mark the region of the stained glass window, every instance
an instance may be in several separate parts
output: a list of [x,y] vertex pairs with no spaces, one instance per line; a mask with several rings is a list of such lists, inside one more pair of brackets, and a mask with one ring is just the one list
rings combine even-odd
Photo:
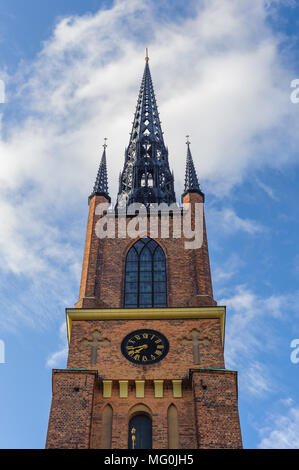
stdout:
[[149,238],[141,238],[131,247],[127,255],[126,261],[125,284],[125,293],[124,306],[130,308],[134,308],[167,307],[166,277],[166,261],[164,252],[157,242]]

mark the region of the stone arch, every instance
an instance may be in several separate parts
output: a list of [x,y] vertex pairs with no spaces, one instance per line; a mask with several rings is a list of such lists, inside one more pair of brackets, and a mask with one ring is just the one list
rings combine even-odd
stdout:
[[150,408],[146,405],[142,403],[139,403],[130,408],[130,409],[128,413],[128,420],[129,422],[131,418],[139,414],[145,414],[152,419],[152,412]]

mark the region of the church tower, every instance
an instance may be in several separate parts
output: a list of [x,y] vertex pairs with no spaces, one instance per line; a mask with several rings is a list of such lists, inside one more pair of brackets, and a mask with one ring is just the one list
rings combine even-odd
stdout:
[[216,305],[213,294],[204,211],[204,195],[200,187],[191,152],[191,144],[187,136],[185,186],[181,201],[177,203],[174,188],[174,178],[170,168],[149,66],[149,59],[146,53],[146,62],[123,168],[119,178],[119,189],[116,205],[112,207],[108,190],[106,140],[95,184],[89,199],[89,209],[79,297],[75,307],[66,309],[66,315],[69,349],[67,369],[53,371],[53,392],[46,448],[115,449],[188,449],[243,448],[239,421],[237,372],[226,369],[224,363],[225,307]]

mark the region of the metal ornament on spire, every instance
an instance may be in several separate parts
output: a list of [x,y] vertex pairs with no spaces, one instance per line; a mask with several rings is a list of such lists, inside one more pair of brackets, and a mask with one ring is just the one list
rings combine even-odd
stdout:
[[95,195],[100,195],[105,196],[110,202],[110,199],[108,191],[108,178],[107,171],[106,154],[107,142],[107,138],[104,138],[104,142],[103,147],[104,148],[102,156],[97,175],[93,191],[89,199]]
[[146,48],[146,54],[145,61],[148,62],[149,60],[148,52],[148,48]]
[[123,208],[132,203],[141,203],[148,207],[152,204],[165,202],[169,205],[176,202],[173,176],[169,168],[168,155],[168,151],[164,143],[163,135],[149,65],[148,49],[146,49],[145,67],[137,102],[131,134],[128,147],[125,152],[125,164],[120,179],[120,184],[116,209]]
[[190,136],[188,135],[186,136],[187,142],[186,140],[187,150],[186,166],[185,177],[185,182],[184,195],[188,192],[196,192],[202,195],[203,195],[202,191],[201,191],[199,183],[194,164],[190,148],[191,141],[189,140]]

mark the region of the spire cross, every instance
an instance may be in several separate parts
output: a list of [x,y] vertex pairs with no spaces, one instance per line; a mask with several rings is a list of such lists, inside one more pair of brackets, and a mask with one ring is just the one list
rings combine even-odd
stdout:
[[100,333],[101,332],[95,331],[92,335],[92,340],[85,338],[81,341],[82,344],[91,346],[91,364],[96,364],[97,360],[98,345],[102,345],[104,347],[106,347],[110,345],[110,341],[106,338],[102,339],[99,339]]
[[189,139],[190,137],[190,135],[188,135],[186,136],[187,140],[186,144],[189,145],[191,143]]
[[189,339],[185,337],[182,339],[182,344],[185,345],[192,343],[193,349],[193,358],[195,366],[200,364],[200,345],[203,344],[209,344],[211,340],[208,337],[200,338],[200,334],[198,330],[194,329],[190,332],[191,338],[192,339]]
[[103,146],[105,150],[107,146],[107,140],[108,140],[105,136],[104,141],[104,145]]

